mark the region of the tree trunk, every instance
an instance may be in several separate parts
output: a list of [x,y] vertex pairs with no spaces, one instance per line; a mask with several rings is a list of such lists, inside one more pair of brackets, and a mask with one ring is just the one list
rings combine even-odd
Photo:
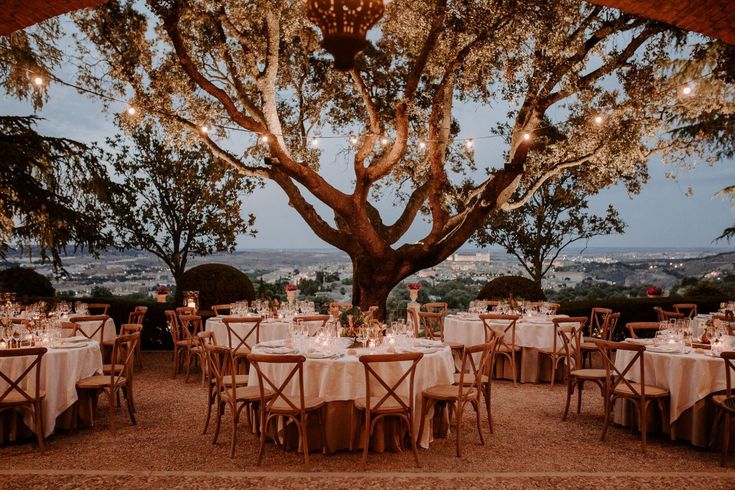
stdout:
[[381,257],[353,257],[353,278],[352,301],[353,305],[358,306],[363,310],[367,310],[370,306],[378,306],[378,311],[375,317],[381,320],[386,320],[386,304],[387,298],[392,289],[405,277],[398,274],[399,268],[394,260]]

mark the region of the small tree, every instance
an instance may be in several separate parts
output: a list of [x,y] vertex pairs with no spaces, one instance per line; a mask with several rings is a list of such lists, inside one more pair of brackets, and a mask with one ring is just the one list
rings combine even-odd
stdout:
[[106,140],[114,153],[99,152],[108,160],[113,172],[102,166],[97,167],[92,178],[102,185],[97,186],[100,202],[108,209],[107,224],[115,234],[116,246],[121,249],[135,249],[147,251],[159,257],[169,268],[177,284],[185,270],[188,259],[193,256],[202,256],[221,251],[233,251],[238,234],[248,232],[252,234],[253,214],[245,221],[241,215],[240,193],[251,189],[251,184],[233,170],[226,167],[203,146],[179,147],[164,143],[157,129],[150,127],[137,129],[131,133],[132,146],[128,146],[122,136]]
[[537,286],[541,288],[542,280],[562,250],[573,243],[597,236],[623,232],[625,225],[614,208],[610,204],[605,215],[595,215],[587,212],[589,192],[581,186],[578,178],[571,173],[563,176],[553,179],[533,196],[524,206],[509,212],[495,211],[490,213],[484,227],[480,228],[472,240],[480,246],[495,244],[502,246],[509,253],[515,256]]

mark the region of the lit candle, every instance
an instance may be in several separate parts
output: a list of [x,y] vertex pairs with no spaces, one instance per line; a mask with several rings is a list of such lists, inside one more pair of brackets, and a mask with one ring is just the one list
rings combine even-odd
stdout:
[[0,349],[6,349],[7,347],[7,345],[5,341],[0,341]]
[[192,299],[188,300],[187,306],[191,308],[195,308],[195,303]]

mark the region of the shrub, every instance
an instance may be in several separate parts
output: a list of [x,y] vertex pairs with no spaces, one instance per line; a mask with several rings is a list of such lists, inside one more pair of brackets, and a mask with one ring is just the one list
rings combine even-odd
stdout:
[[55,290],[51,284],[50,280],[46,277],[29,268],[17,267],[11,267],[0,271],[0,291],[14,292],[17,296],[17,300],[23,302],[28,302],[28,298],[43,297],[51,297],[55,295]]
[[209,310],[214,304],[226,304],[241,300],[253,301],[256,297],[253,286],[247,275],[232,266],[221,264],[203,264],[188,270],[184,273],[177,283],[175,299],[175,304],[181,304],[183,300],[183,292],[191,290],[199,291],[199,305],[201,310]]
[[725,296],[725,292],[720,288],[713,284],[703,282],[691,287],[686,290],[686,296],[696,296],[700,297],[715,296]]
[[492,280],[484,286],[476,298],[481,300],[504,299],[513,294],[514,297],[534,301],[545,300],[544,292],[530,279],[518,276],[502,276]]

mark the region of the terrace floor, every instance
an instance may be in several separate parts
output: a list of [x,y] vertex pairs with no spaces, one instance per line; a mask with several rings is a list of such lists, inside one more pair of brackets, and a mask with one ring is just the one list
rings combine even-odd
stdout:
[[360,471],[360,453],[343,452],[328,456],[312,452],[311,465],[306,470],[299,453],[286,453],[269,444],[262,467],[256,466],[257,442],[242,422],[235,459],[229,459],[229,411],[225,416],[218,446],[211,445],[211,434],[201,435],[207,395],[197,381],[184,382],[183,376],[171,380],[169,352],[144,352],[145,369],[136,374],[137,427],[129,425],[125,408],[119,410],[116,435],[107,430],[107,407],[102,401],[94,428],[59,433],[47,439],[48,449],[42,456],[29,441],[0,447],[0,488],[54,487],[201,488],[247,487],[288,488],[453,488],[502,486],[506,488],[602,487],[607,488],[665,487],[672,488],[735,488],[735,454],[726,469],[719,466],[719,454],[651,435],[647,453],[642,455],[638,435],[618,427],[611,428],[606,443],[599,440],[602,423],[602,403],[596,387],[585,390],[582,415],[572,414],[567,422],[560,421],[565,399],[565,386],[525,385],[497,382],[493,387],[495,433],[484,446],[479,445],[473,415],[463,421],[463,458],[455,458],[453,438],[433,441],[429,450],[419,449],[422,468],[415,468],[411,453],[369,454],[367,471]]

